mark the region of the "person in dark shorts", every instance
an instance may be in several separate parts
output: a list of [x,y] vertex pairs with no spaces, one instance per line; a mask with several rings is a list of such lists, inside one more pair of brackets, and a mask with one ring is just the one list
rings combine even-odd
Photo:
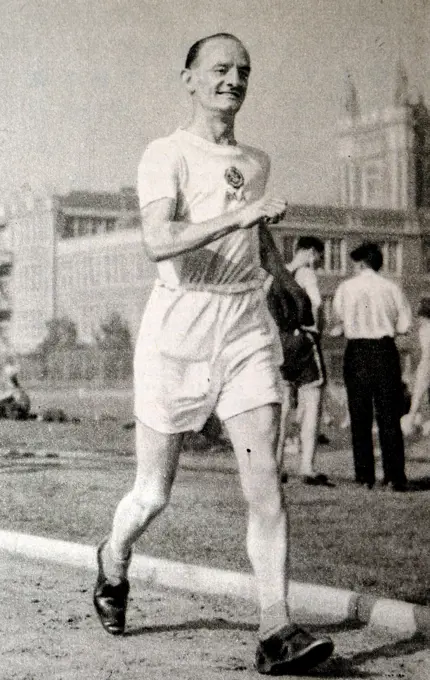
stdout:
[[292,334],[281,334],[281,341],[283,345],[284,363],[281,369],[285,382],[285,392],[281,420],[281,430],[278,449],[278,455],[285,479],[287,474],[283,460],[288,429],[288,417],[294,396],[297,400],[297,420],[300,425],[300,434],[301,456],[300,473],[304,484],[333,486],[326,475],[315,471],[315,459],[320,430],[323,397],[326,380],[326,370],[321,345],[321,334],[323,326],[322,307],[322,299],[319,289],[316,271],[320,264],[324,253],[324,243],[314,236],[303,236],[298,239],[293,259],[286,267],[294,276],[296,281],[309,297],[312,307],[313,322],[294,330]]

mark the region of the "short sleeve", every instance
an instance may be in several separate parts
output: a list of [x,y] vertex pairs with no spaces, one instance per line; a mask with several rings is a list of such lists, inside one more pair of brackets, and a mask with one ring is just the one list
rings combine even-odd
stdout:
[[397,306],[398,314],[396,329],[397,333],[404,334],[408,332],[411,326],[412,320],[412,314],[410,306],[408,301],[402,290],[398,286],[394,286],[395,297]]
[[335,292],[332,305],[333,312],[336,318],[343,321],[343,306],[344,288],[343,284],[340,284]]
[[167,138],[154,141],[146,148],[144,152],[138,168],[138,178],[137,185],[140,209],[155,201],[164,198],[177,199],[179,187],[179,169],[180,165],[179,148]]
[[256,154],[256,158],[260,166],[261,170],[261,178],[259,184],[258,197],[264,196],[266,190],[270,175],[271,167],[271,161],[269,155],[262,151],[258,149],[252,148],[253,152]]

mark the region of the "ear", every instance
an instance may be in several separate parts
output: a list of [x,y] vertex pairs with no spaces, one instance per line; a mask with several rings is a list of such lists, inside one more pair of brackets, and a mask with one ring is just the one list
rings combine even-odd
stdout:
[[186,69],[185,67],[181,72],[181,79],[187,90],[191,95],[195,93],[195,89],[193,81],[193,73],[191,69]]

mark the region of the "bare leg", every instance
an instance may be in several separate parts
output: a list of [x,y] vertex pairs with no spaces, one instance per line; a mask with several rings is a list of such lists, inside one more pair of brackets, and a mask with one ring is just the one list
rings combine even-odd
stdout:
[[280,420],[280,405],[267,405],[227,419],[226,425],[238,462],[242,487],[249,510],[247,541],[248,554],[253,567],[258,587],[261,611],[260,635],[264,637],[289,623],[287,603],[288,577],[288,517],[280,483],[276,453]]
[[301,423],[300,434],[302,454],[301,461],[301,476],[315,476],[314,463],[320,427],[322,405],[322,390],[320,387],[304,386],[299,389],[299,410],[301,414]]
[[277,459],[280,471],[284,470],[285,466],[284,459],[284,451],[288,428],[288,418],[291,408],[291,389],[287,382],[284,385],[284,396],[281,410],[280,421],[280,429],[277,450]]
[[[120,569],[120,564],[127,560],[133,545],[147,527],[150,522],[168,503],[178,464],[183,434],[166,434],[157,432],[138,421],[136,425],[136,444],[137,466],[135,483],[132,490],[122,499],[118,505],[115,513],[110,541],[107,547],[111,557],[105,565],[106,575],[110,577],[109,568],[115,572],[115,565]],[[119,573],[115,576],[121,577]]]

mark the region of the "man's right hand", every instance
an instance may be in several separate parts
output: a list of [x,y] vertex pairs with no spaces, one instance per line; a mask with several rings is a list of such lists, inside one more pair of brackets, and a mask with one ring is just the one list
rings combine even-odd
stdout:
[[288,204],[286,200],[266,195],[262,198],[244,207],[242,211],[242,219],[241,228],[249,228],[261,222],[268,224],[275,224],[285,217]]

